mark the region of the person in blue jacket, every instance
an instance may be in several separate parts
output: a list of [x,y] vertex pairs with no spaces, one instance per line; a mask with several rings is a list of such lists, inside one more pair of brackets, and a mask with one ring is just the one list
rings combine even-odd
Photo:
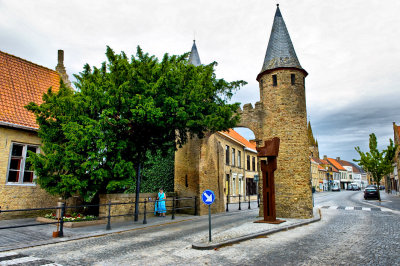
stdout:
[[158,204],[157,205],[157,211],[159,214],[159,216],[165,217],[166,211],[166,204],[165,199],[166,201],[166,195],[163,191],[163,188],[160,188],[159,191],[157,199]]

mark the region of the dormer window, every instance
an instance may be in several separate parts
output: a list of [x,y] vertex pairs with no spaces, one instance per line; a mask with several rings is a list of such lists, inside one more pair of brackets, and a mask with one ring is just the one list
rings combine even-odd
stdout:
[[272,75],[273,86],[277,86],[277,75]]

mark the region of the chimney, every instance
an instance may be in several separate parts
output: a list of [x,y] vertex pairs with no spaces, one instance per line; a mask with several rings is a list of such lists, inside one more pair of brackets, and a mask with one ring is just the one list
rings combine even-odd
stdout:
[[64,66],[64,51],[62,50],[58,50],[58,63],[55,69],[60,75],[60,76],[64,83],[65,84],[69,87],[71,87],[71,82],[70,82]]
[[339,161],[340,161],[340,157],[336,157],[336,160]]
[[324,160],[327,160],[327,155],[325,155],[323,156]]
[[64,64],[64,51],[62,50],[58,50],[58,66],[62,66],[63,68]]

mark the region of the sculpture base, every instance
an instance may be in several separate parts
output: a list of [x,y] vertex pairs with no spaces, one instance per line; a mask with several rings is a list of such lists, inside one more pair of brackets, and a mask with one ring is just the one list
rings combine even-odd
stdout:
[[283,220],[275,219],[277,220],[271,221],[260,220],[253,222],[256,223],[264,223],[275,224],[279,224],[287,221]]

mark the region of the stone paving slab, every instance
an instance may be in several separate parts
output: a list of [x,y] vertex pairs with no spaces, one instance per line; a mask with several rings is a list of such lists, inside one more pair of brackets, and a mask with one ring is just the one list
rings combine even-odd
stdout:
[[319,208],[314,208],[313,213],[314,217],[309,219],[284,219],[285,223],[275,224],[260,223],[248,222],[240,226],[231,228],[212,236],[212,242],[208,242],[208,238],[203,238],[200,242],[192,244],[192,248],[200,250],[209,250],[214,249],[252,239],[291,229],[296,227],[305,225],[316,222],[321,220],[321,213]]

